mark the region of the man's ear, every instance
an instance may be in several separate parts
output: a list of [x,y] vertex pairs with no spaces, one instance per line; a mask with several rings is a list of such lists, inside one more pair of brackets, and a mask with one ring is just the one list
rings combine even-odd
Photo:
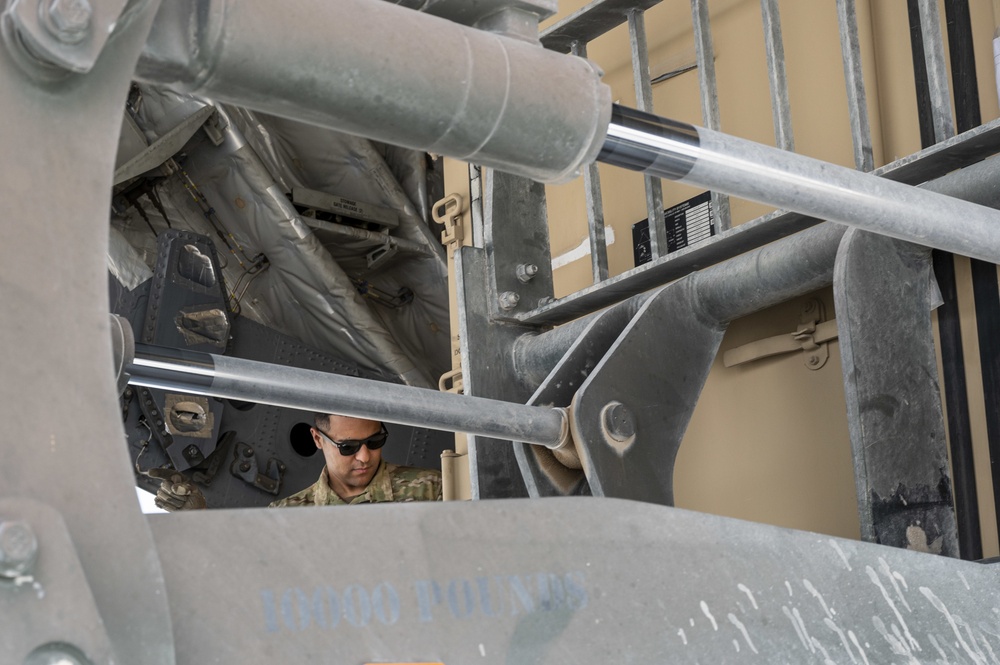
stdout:
[[311,427],[310,430],[314,443],[318,449],[322,450],[322,438],[319,432],[315,427]]

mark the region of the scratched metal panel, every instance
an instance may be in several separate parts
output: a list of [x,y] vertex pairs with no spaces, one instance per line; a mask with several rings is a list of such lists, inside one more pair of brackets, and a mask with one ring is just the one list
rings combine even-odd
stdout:
[[[372,663],[377,662],[508,663],[512,664],[707,663],[997,663],[1000,650],[1000,567],[622,500],[573,497],[527,501],[503,500],[465,503],[376,505],[361,509],[327,508],[221,511],[154,516],[150,521],[166,574],[180,664],[213,662],[219,665],[274,662]],[[232,552],[255,552],[234,563]]]

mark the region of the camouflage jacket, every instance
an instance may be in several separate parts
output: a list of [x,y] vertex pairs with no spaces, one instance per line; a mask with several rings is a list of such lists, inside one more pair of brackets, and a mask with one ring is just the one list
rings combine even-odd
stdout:
[[427,500],[441,500],[442,496],[441,473],[437,471],[394,465],[383,461],[371,482],[361,494],[346,501],[340,498],[329,486],[327,469],[325,465],[318,481],[311,486],[284,499],[271,503],[270,507],[304,506],[315,505],[349,505],[365,503],[422,501]]

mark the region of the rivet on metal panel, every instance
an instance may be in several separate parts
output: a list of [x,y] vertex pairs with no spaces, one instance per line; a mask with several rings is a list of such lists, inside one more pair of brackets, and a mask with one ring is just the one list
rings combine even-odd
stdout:
[[634,416],[625,405],[617,401],[611,401],[603,407],[601,416],[602,430],[606,440],[621,455],[634,443],[636,431]]
[[8,520],[0,522],[0,577],[15,578],[30,574],[37,559],[38,549],[38,542],[34,532],[30,525],[26,522],[18,520]]
[[517,307],[521,297],[515,292],[511,291],[505,291],[499,295],[498,299],[500,308],[506,311],[510,311]]
[[41,20],[46,29],[63,44],[78,44],[86,37],[91,26],[93,10],[88,0],[51,0],[46,7],[39,5],[39,12]]

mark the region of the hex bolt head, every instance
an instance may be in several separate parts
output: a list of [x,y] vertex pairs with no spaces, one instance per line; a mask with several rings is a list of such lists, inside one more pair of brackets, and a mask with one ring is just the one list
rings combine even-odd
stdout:
[[607,434],[616,441],[625,442],[634,436],[636,432],[634,416],[628,408],[623,404],[616,401],[611,401],[602,410],[602,424]]
[[512,310],[517,307],[520,297],[516,292],[511,291],[507,291],[500,294],[498,299],[499,301],[500,308],[506,311]]
[[7,520],[0,522],[0,576],[15,577],[30,574],[34,567],[38,553],[38,542],[34,532],[30,525],[26,522],[18,520]]
[[538,266],[534,264],[519,264],[516,269],[516,275],[519,280],[524,283],[530,282],[538,272]]
[[44,0],[39,8],[42,15],[42,22],[51,34],[64,44],[70,45],[79,43],[88,35],[91,25],[93,10],[88,0]]

